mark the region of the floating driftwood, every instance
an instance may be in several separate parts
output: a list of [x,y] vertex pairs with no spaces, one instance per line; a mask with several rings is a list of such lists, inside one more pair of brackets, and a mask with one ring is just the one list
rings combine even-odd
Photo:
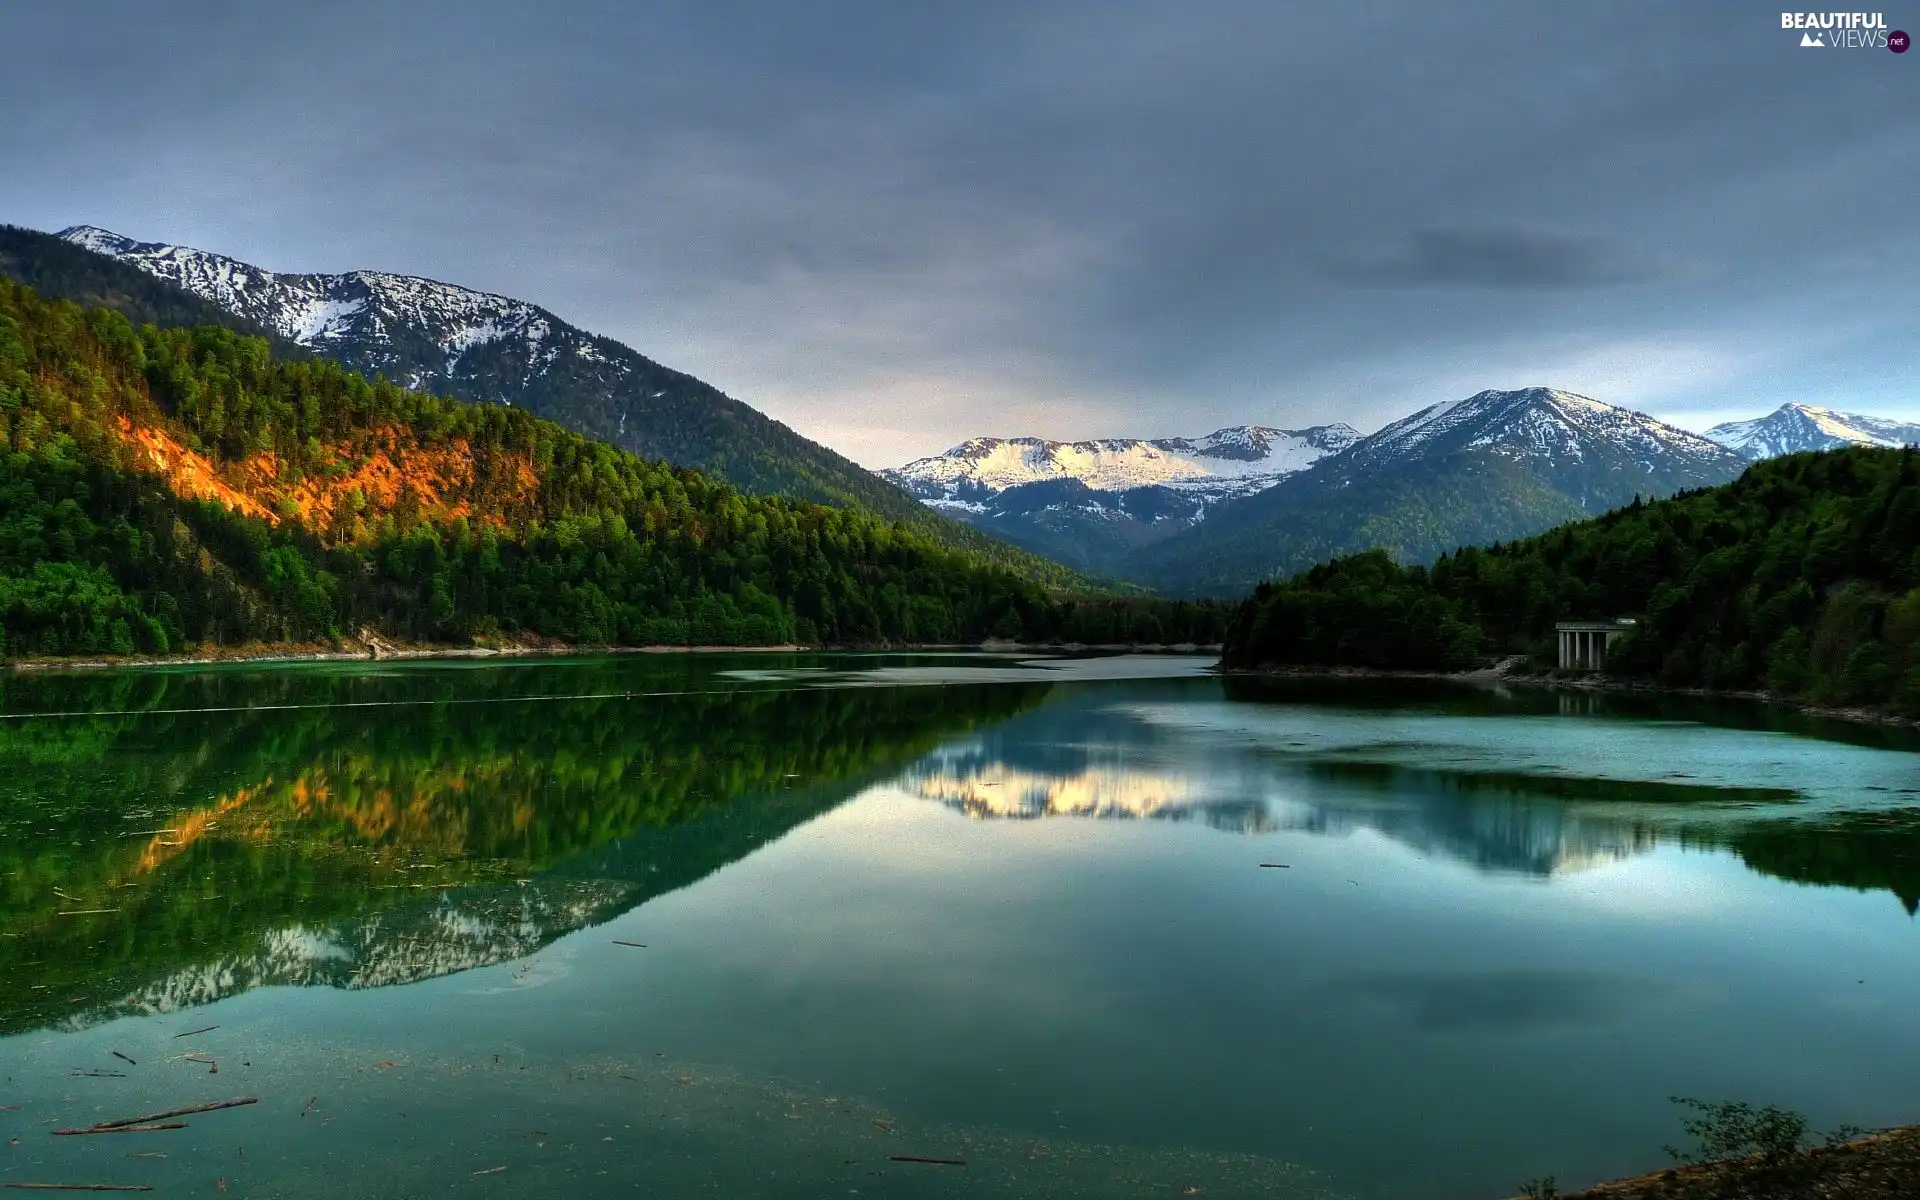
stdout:
[[965,1160],[899,1155],[890,1156],[890,1161],[908,1163],[962,1167],[967,1165]]
[[53,1136],[83,1136],[99,1134],[137,1133],[185,1129],[189,1126],[184,1122],[166,1122],[168,1123],[137,1124],[106,1127],[94,1127],[52,1130]]
[[137,1065],[136,1061],[127,1055],[117,1050],[110,1051],[114,1057],[121,1059],[131,1065]]
[[99,1122],[89,1128],[93,1130],[105,1130],[138,1125],[144,1125],[177,1117],[250,1105],[258,1103],[258,1097],[240,1097],[233,1099],[203,1103],[136,1117]]
[[82,1069],[71,1070],[70,1075],[77,1077],[112,1078],[126,1078],[123,1072]]
[[174,1035],[174,1040],[196,1035],[211,1031],[220,1028],[218,1024],[205,1027],[184,1032]]
[[1277,869],[1290,869],[1290,864],[1278,863],[1267,863],[1263,862],[1258,865],[1262,868]]
[[645,944],[630,941],[626,941],[615,939],[612,944],[623,946],[638,948],[647,948]]

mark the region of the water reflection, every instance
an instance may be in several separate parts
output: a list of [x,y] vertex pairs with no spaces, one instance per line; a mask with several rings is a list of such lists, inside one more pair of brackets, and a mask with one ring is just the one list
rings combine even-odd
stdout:
[[[336,699],[368,687],[357,675],[300,679],[301,707],[168,711],[165,703],[106,716],[43,718],[0,723],[0,873],[5,880],[0,976],[22,984],[0,994],[0,1029],[94,1021],[121,1012],[167,1010],[272,983],[365,987],[410,981],[522,956],[566,933],[691,882],[820,813],[944,740],[1043,701],[1047,685],[933,689],[901,705],[888,692],[778,689],[702,691],[650,699],[625,665],[567,676],[573,694],[604,693],[562,704],[473,704],[475,686],[524,691],[530,682],[510,672],[468,678],[440,695],[467,702],[356,706]],[[109,676],[101,688],[134,687]]]
[[[1903,777],[1863,749],[1816,742],[1725,747],[1684,775],[1671,769],[1677,725],[1590,713],[1559,719],[1553,697],[1432,692],[1322,696],[1312,707],[1241,682],[1186,678],[1052,685],[1014,680],[976,686],[838,687],[807,662],[723,671],[673,659],[658,663],[576,662],[548,669],[149,674],[4,683],[13,710],[100,714],[0,720],[0,975],[22,983],[0,995],[0,1031],[178,1009],[265,985],[383,987],[508,961],[693,882],[881,781],[981,822],[1067,818],[1194,823],[1236,835],[1375,836],[1482,871],[1547,879],[1642,855],[1664,843],[1730,850],[1755,871],[1799,882],[1892,893],[1910,914],[1920,907],[1920,820],[1904,810]],[[1612,777],[1608,772],[1664,767],[1659,778]]]
[[179,967],[155,979],[137,983],[123,998],[69,1015],[62,1024],[73,1027],[116,1016],[162,1014],[203,1005],[260,986],[324,986],[353,989],[405,984],[525,957],[568,932],[610,919],[641,901],[639,886],[622,880],[541,881],[538,886],[456,890],[319,925],[295,924],[262,930],[249,948]]
[[1380,1006],[1400,1014],[1419,1031],[1439,1033],[1481,1033],[1534,1032],[1617,1023],[1631,1019],[1638,1009],[1656,1007],[1673,992],[1672,984],[1651,977],[1583,972],[1528,969],[1454,973],[1378,972],[1342,976],[1330,981],[1325,990],[1340,1002]]
[[1864,892],[1884,890],[1895,895],[1910,916],[1920,910],[1920,813],[1871,811],[1830,814],[1817,821],[1763,821],[1727,833],[1696,836],[1694,842],[1731,848],[1752,870],[1804,884],[1845,887]]
[[1188,777],[1168,772],[1136,769],[1122,763],[1075,762],[1051,769],[1039,764],[1009,760],[1007,744],[976,743],[944,749],[924,758],[901,777],[901,785],[925,799],[934,800],[972,818],[1030,820],[1064,816],[1109,819],[1202,819],[1228,827],[1239,827],[1236,821],[1222,820],[1219,806],[1204,801]]
[[[89,716],[0,722],[0,1031],[66,1030],[0,1039],[19,1133],[247,1089],[264,1101],[170,1139],[172,1158],[134,1163],[145,1182],[198,1186],[245,1166],[240,1191],[411,1194],[481,1178],[522,1192],[716,1194],[1237,1194],[1495,1195],[1517,1175],[1559,1170],[1586,1180],[1638,1169],[1669,1129],[1665,1094],[1760,1094],[1834,1123],[1910,1120],[1920,1045],[1912,1036],[1920,849],[1912,763],[1880,738],[1816,741],[1748,710],[1712,728],[1675,709],[1615,711],[1605,697],[1563,715],[1552,695],[1442,692],[1281,694],[1211,678],[1123,680],[1006,664],[969,676],[957,658],[898,680],[969,679],[980,686],[886,686],[874,664],[736,659],[162,675],[2,684],[13,712],[88,709]],[[53,1139],[23,1140],[47,1178],[103,1178],[100,1139]],[[964,1174],[895,1167],[901,1153],[968,1158]],[[187,1044],[219,1058],[222,1081],[179,1059]],[[1413,1131],[1381,1162],[1380,1130]],[[171,1020],[101,1021],[209,1005]]]
[[[1661,839],[1653,826],[1568,805],[1561,799],[1566,781],[1403,770],[1382,764],[1302,763],[1277,771],[1246,764],[1237,772],[1217,762],[1192,772],[1120,763],[1084,764],[1052,772],[999,759],[978,745],[929,755],[899,779],[904,789],[975,819],[1035,820],[1052,817],[1195,822],[1230,833],[1261,834],[1285,831],[1342,836],[1365,828],[1427,853],[1444,855],[1486,870],[1549,876],[1618,860],[1653,848]],[[1686,796],[1725,800],[1708,788]],[[1620,788],[1623,800],[1638,790]]]
[[[1549,878],[1622,861],[1669,843],[1732,851],[1755,871],[1799,882],[1889,891],[1912,913],[1920,900],[1920,817],[1899,808],[1862,812],[1836,806],[1875,792],[1898,802],[1910,792],[1879,781],[1886,770],[1909,771],[1910,761],[1861,760],[1844,747],[1800,740],[1789,749],[1801,769],[1784,778],[1771,761],[1691,776],[1674,771],[1671,753],[1633,754],[1632,740],[1649,728],[1673,733],[1685,706],[1634,700],[1623,715],[1608,709],[1608,696],[1576,695],[1568,715],[1615,719],[1590,738],[1573,725],[1572,740],[1613,743],[1614,768],[1643,775],[1623,778],[1573,772],[1600,769],[1555,749],[1547,737],[1516,745],[1457,743],[1386,739],[1381,728],[1346,720],[1332,738],[1316,719],[1260,725],[1258,708],[1228,706],[1236,716],[1223,722],[1216,705],[1141,687],[1119,702],[1102,694],[1072,694],[970,741],[929,754],[898,779],[904,790],[978,820],[1094,819],[1193,822],[1236,835],[1294,832],[1343,837],[1363,830],[1482,871]],[[1565,706],[1552,694],[1416,689],[1384,694],[1376,686],[1314,697],[1316,711],[1331,701],[1395,722],[1461,716],[1498,731],[1497,715],[1533,717]],[[1271,704],[1273,690],[1228,680],[1227,695]],[[1797,717],[1769,723],[1748,712],[1738,729],[1807,728]],[[1859,742],[1880,746],[1890,739],[1871,729]],[[1655,711],[1662,720],[1652,726],[1632,722]],[[1532,769],[1497,769],[1517,761]]]

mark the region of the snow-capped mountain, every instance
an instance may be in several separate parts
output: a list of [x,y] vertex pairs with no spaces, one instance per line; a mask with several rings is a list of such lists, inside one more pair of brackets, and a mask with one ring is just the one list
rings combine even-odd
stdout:
[[1191,534],[1137,551],[1119,567],[1125,575],[1176,592],[1209,595],[1240,594],[1264,578],[1293,573],[1335,555],[1382,547],[1402,561],[1424,562],[1456,547],[1514,539],[1644,498],[1730,481],[1749,460],[1706,438],[1627,409],[1557,389],[1534,387],[1512,391],[1489,391],[1420,409],[1263,491],[1224,504]]
[[1738,467],[1724,447],[1700,435],[1663,423],[1649,416],[1576,394],[1542,386],[1510,391],[1486,390],[1464,399],[1434,404],[1358,440],[1336,466],[1348,481],[1400,469],[1417,460],[1433,460],[1464,451],[1483,451],[1509,459],[1550,463],[1569,471],[1598,465],[1650,478],[1702,469],[1715,476]]
[[1219,504],[1261,491],[1351,444],[1360,435],[1348,425],[1336,424],[1293,430],[1256,426],[1229,427],[1198,438],[1116,439],[1064,442],[1033,438],[974,438],[946,452],[881,473],[890,481],[935,508],[1047,556],[1085,570],[1108,573],[1116,556],[1188,530]]
[[358,361],[410,388],[444,388],[462,377],[462,360],[488,345],[511,344],[508,358],[516,376],[503,391],[516,391],[552,369],[561,355],[605,362],[592,337],[525,302],[420,278],[372,271],[354,271],[341,274],[282,274],[192,247],[138,241],[97,227],[77,225],[58,234],[72,243],[126,262],[248,319],[300,345]]
[[1757,460],[1792,453],[1830,449],[1854,445],[1893,446],[1920,443],[1920,424],[1906,423],[1814,406],[1788,403],[1762,418],[1719,424],[1706,431],[1706,437],[1750,459]]
[[334,274],[278,273],[209,251],[139,240],[85,224],[60,232],[59,239],[130,266],[363,374],[381,374],[404,386],[519,406],[567,427],[645,456],[706,470],[751,493],[782,493],[833,504],[854,502],[884,515],[952,533],[956,530],[868,471],[693,377],[657,364],[622,343],[587,332],[528,302],[417,277],[365,270]]
[[1354,442],[1360,434],[1343,423],[1294,430],[1248,425],[1221,429],[1200,438],[1120,439],[1062,442],[1036,438],[976,437],[941,454],[881,472],[884,476],[932,505],[979,512],[993,495],[1028,484],[1074,480],[1095,492],[1121,492],[1140,487],[1168,487],[1206,503],[1261,490]]

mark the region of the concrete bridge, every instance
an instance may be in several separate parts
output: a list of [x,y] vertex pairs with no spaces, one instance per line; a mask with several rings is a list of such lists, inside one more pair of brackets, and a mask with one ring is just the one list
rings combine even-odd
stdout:
[[1558,667],[1566,671],[1605,671],[1607,651],[1612,642],[1634,627],[1632,620],[1609,621],[1570,621],[1557,623],[1558,649]]

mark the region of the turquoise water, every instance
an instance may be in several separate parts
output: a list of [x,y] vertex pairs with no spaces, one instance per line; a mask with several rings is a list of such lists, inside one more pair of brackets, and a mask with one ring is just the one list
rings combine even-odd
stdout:
[[[1679,1135],[1671,1094],[1785,1104],[1824,1126],[1920,1120],[1919,742],[1891,732],[1813,725],[1763,710],[1485,691],[1219,680],[1198,660],[756,655],[240,668],[6,679],[0,733],[0,1138],[0,1181],[149,1183],[163,1192],[249,1195],[1216,1196],[1486,1197],[1549,1173],[1566,1185],[1657,1167]],[[184,1118],[186,1130],[66,1138],[49,1131],[238,1095],[259,1104]]]

